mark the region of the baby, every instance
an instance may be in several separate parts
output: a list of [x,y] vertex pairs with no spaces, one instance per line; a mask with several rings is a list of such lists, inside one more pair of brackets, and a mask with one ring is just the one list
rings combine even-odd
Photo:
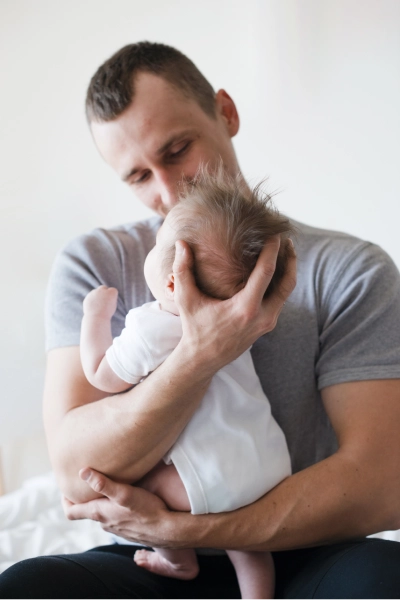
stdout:
[[[245,285],[263,247],[271,236],[281,234],[281,244],[275,274],[266,293],[266,297],[276,287],[284,273],[289,252],[288,235],[292,231],[289,221],[270,206],[269,197],[264,198],[259,189],[249,190],[243,180],[230,178],[221,168],[215,176],[203,170],[191,184],[186,186],[180,202],[170,211],[158,232],[155,246],[147,256],[144,267],[145,279],[156,301],[131,310],[126,317],[126,326],[119,337],[112,339],[111,318],[116,309],[118,290],[102,286],[90,292],[85,299],[81,338],[81,358],[85,375],[92,385],[109,393],[121,392],[138,383],[160,365],[178,344],[182,334],[181,320],[174,299],[174,280],[172,269],[177,239],[186,241],[194,254],[194,273],[197,285],[204,294],[221,299],[230,298]],[[174,445],[160,463],[136,485],[157,493],[172,510],[186,510],[196,514],[230,511],[254,502],[292,473],[285,436],[271,414],[271,408],[257,377],[249,350],[214,375],[201,404]],[[227,551],[235,568],[243,598],[271,598],[274,593],[274,564],[269,552]],[[158,574],[183,579],[192,579],[199,573],[195,550],[137,550],[133,559],[138,565]]]

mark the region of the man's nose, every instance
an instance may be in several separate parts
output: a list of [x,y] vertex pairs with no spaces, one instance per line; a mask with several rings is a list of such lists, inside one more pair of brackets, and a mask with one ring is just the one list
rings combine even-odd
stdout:
[[161,192],[161,201],[164,206],[169,210],[173,208],[178,201],[178,195],[176,186],[164,186]]
[[179,197],[179,193],[178,189],[179,185],[179,179],[177,179],[171,175],[167,174],[162,174],[158,177],[159,189],[159,197],[162,205],[168,211],[176,205],[178,201]]

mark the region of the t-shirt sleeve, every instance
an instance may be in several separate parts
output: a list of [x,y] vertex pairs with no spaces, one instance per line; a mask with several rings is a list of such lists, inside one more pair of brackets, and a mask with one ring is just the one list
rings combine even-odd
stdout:
[[335,274],[326,272],[325,276],[330,278],[329,285],[323,286],[330,292],[321,300],[320,317],[320,352],[316,365],[316,371],[319,389],[339,383],[362,380],[400,378],[400,274],[390,257],[380,248],[372,244],[364,243],[348,255],[335,270]]
[[149,352],[147,344],[140,334],[141,324],[139,315],[141,315],[141,309],[130,310],[126,318],[125,328],[122,331],[120,336],[114,338],[113,343],[108,349],[106,353],[107,360],[111,368],[122,380],[132,384],[137,384],[152,371],[158,366]]
[[59,347],[79,345],[81,324],[83,313],[82,305],[85,297],[91,290],[101,285],[116,287],[120,291],[117,310],[112,321],[113,335],[118,335],[124,325],[126,311],[121,293],[124,285],[120,254],[117,247],[105,230],[97,230],[91,234],[82,236],[71,242],[59,253],[54,262],[47,287],[45,309],[46,351]]
[[181,318],[159,309],[157,301],[130,310],[126,318],[125,327],[122,331],[120,336],[114,338],[112,346],[108,349],[106,354],[109,365],[120,378],[129,383],[135,384],[148,375],[164,362],[178,344],[182,334]]

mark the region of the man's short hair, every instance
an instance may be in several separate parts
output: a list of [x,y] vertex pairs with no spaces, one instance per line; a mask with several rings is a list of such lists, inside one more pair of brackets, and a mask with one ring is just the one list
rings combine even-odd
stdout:
[[190,59],[176,49],[167,45],[145,41],[124,46],[100,66],[92,78],[87,91],[86,102],[86,115],[89,123],[93,121],[107,122],[116,118],[131,104],[135,91],[135,78],[138,73],[150,73],[163,78],[178,89],[187,97],[195,100],[207,115],[215,118],[215,92],[210,84]]
[[250,190],[241,175],[232,178],[221,165],[215,174],[205,169],[201,169],[192,183],[184,184],[184,190],[179,203],[171,210],[169,224],[175,231],[175,235],[169,247],[164,250],[163,270],[166,274],[172,272],[172,266],[175,254],[175,241],[180,240],[186,241],[194,254],[194,274],[197,285],[202,292],[209,296],[220,299],[228,299],[244,287],[265,244],[275,235],[281,235],[281,242],[274,275],[263,297],[268,297],[279,285],[287,269],[287,262],[293,251],[288,239],[295,230],[287,217],[277,211],[272,203],[271,195],[262,191],[262,183]]

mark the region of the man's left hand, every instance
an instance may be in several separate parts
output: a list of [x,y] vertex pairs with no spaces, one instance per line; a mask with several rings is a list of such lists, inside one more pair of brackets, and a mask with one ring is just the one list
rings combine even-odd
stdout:
[[74,504],[67,499],[63,499],[64,512],[69,520],[88,519],[100,522],[103,529],[128,540],[152,547],[171,547],[172,541],[167,539],[169,533],[173,531],[173,514],[159,497],[141,488],[122,483],[115,482],[104,475],[92,469],[85,468],[80,471],[80,477],[87,482],[92,489],[102,495],[103,497],[79,504]]

